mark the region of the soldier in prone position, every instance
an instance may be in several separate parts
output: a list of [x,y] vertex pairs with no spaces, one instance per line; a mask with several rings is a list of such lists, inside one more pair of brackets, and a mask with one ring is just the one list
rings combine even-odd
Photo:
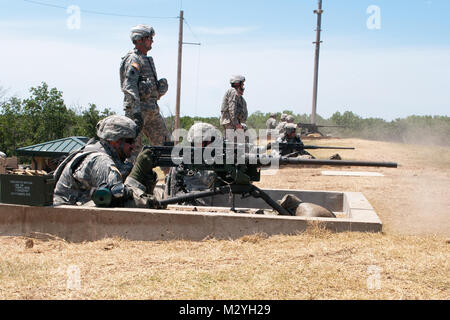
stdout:
[[107,188],[112,195],[112,205],[116,206],[137,207],[155,207],[155,199],[153,193],[157,178],[156,173],[152,170],[153,163],[149,150],[145,150],[139,154],[133,167],[127,166],[125,159],[129,157],[135,146],[136,130],[136,125],[130,118],[123,116],[113,115],[97,122],[97,135],[101,140],[92,142],[79,151],[68,156],[58,167],[54,174],[56,182],[53,199],[54,205],[93,205],[91,198],[94,192],[100,188]]
[[170,135],[160,111],[157,101],[168,92],[168,85],[167,80],[163,78],[158,80],[154,62],[152,57],[147,56],[147,52],[151,50],[155,33],[152,27],[145,25],[137,25],[131,29],[130,37],[135,47],[123,57],[120,67],[120,76],[121,88],[124,94],[124,105],[125,115],[134,120],[138,126],[138,134],[136,140],[136,147],[132,154],[135,156],[141,151],[142,147],[141,139],[144,132],[152,145],[162,145],[166,142],[170,141]]

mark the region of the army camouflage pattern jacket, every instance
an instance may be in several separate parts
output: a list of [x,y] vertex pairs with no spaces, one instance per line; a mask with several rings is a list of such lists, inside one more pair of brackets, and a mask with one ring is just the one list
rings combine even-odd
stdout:
[[245,99],[238,92],[235,88],[231,88],[224,94],[221,111],[220,125],[230,125],[235,126],[246,122],[248,116],[247,105]]
[[125,110],[129,108],[133,109],[133,113],[139,113],[144,108],[157,108],[157,102],[168,90],[168,84],[165,78],[158,80],[155,65],[152,57],[149,57],[141,53],[135,48],[126,54],[122,59],[120,67],[120,82],[121,88],[124,93],[124,106]]
[[269,129],[275,129],[277,124],[276,123],[276,119],[275,119],[271,117],[272,118],[269,118],[266,122],[266,128]]
[[[61,163],[62,168],[58,168],[57,171],[62,170],[54,190],[54,195],[53,199],[54,205],[83,205],[90,201],[92,192],[97,188],[105,187],[111,190],[116,197],[125,195],[127,189],[136,190],[145,190],[145,187],[133,179],[128,179],[124,182],[130,171],[131,167],[120,160],[115,151],[110,148],[107,142],[103,141],[99,141],[94,144],[88,145],[68,162]],[[142,192],[136,192],[141,194]]]

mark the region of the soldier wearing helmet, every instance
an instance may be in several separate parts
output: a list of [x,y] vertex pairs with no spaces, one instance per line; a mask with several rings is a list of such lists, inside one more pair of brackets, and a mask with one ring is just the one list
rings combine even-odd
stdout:
[[285,119],[286,119],[286,123],[293,123],[294,121],[294,117],[291,115],[287,115]]
[[280,118],[280,123],[276,126],[275,131],[279,131],[278,132],[279,137],[283,135],[284,133],[284,128],[287,122],[286,119],[288,115],[289,114],[283,113]]
[[[284,127],[284,131],[282,135],[277,138],[277,142],[281,143],[279,151],[279,155],[284,156],[294,157],[299,156],[306,159],[315,159],[312,155],[304,149],[302,148],[303,144],[299,134],[296,133],[297,125],[291,122],[287,122]],[[292,122],[294,118],[292,116],[288,116],[289,121],[290,121],[289,117],[292,117]]]
[[269,118],[266,122],[266,128],[269,130],[275,129],[277,124],[276,121],[276,115],[275,113],[271,113]]
[[242,129],[246,128],[245,122],[246,122],[248,116],[247,105],[245,100],[243,96],[245,88],[244,87],[245,77],[241,75],[234,75],[230,80],[231,88],[227,90],[224,96],[221,108],[221,112],[220,123],[225,129]]
[[[186,170],[182,168],[171,168],[170,173],[166,176],[165,197],[179,196],[194,191],[204,191],[209,189],[215,185],[216,181],[216,174],[214,171],[206,170]],[[211,143],[218,144],[223,144],[222,134],[217,128],[210,124],[200,122],[195,124],[189,129],[186,140],[188,144],[193,147],[204,147],[211,146]],[[210,205],[211,199],[206,198],[202,198],[189,201],[183,204],[190,205]]]
[[140,24],[131,29],[130,37],[135,47],[123,57],[120,67],[120,80],[121,88],[124,94],[124,105],[125,115],[134,120],[138,126],[138,134],[136,140],[136,147],[132,156],[136,156],[142,147],[141,138],[143,133],[150,141],[152,145],[163,145],[164,142],[170,141],[170,135],[160,111],[157,101],[168,92],[168,84],[166,79],[158,79],[154,62],[152,57],[147,56],[147,52],[152,49],[153,39],[155,32],[153,28],[149,26]]
[[125,164],[125,160],[130,156],[135,146],[135,142],[137,126],[134,121],[125,116],[113,115],[98,122],[96,127],[99,141],[92,141],[81,150],[68,156],[57,168],[54,175],[56,182],[53,199],[54,205],[92,205],[91,198],[94,191],[99,188],[106,188],[110,190],[115,204],[121,205],[147,207],[152,205],[154,199],[151,195],[156,182],[156,175],[152,170],[154,165],[147,149],[138,155],[135,165],[131,168]]

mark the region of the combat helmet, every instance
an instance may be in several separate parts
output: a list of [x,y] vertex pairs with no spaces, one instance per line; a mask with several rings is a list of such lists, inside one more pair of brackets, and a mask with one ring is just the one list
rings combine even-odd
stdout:
[[134,121],[129,118],[125,116],[117,115],[111,115],[99,121],[96,126],[97,132],[97,136],[101,139],[109,141],[117,141],[122,138],[125,139],[129,138],[134,139],[136,138],[137,125]]
[[286,121],[289,123],[293,123],[294,119],[295,118],[291,115],[287,115],[286,117]]
[[240,83],[241,82],[245,82],[245,77],[241,75],[235,75],[233,76],[232,76],[230,80],[230,84]]
[[187,140],[189,143],[200,142],[212,141],[216,139],[221,138],[221,133],[217,128],[210,124],[201,122],[200,122],[193,124],[189,130],[187,136]]
[[296,124],[292,123],[287,123],[284,127],[285,133],[288,135],[292,133],[292,132],[296,132],[296,128],[297,128]]
[[152,37],[156,34],[155,33],[154,29],[150,26],[142,24],[133,27],[130,32],[130,39],[131,39],[133,43],[138,40],[145,37]]

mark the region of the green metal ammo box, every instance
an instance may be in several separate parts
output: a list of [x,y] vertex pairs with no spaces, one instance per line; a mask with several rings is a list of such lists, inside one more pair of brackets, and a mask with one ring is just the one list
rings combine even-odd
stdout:
[[55,181],[53,175],[46,175],[36,176],[22,175],[0,174],[0,202],[5,203],[38,206],[47,206],[53,204],[53,192],[55,185]]

